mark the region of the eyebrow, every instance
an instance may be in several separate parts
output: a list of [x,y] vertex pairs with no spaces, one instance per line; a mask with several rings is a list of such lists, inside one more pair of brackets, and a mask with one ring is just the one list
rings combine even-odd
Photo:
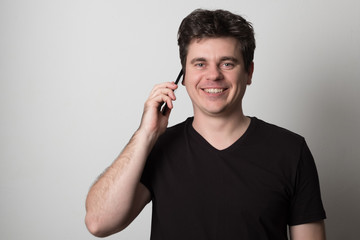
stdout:
[[[237,63],[240,61],[234,57],[229,56],[225,56],[220,58],[220,62],[227,61],[231,61],[235,63]],[[200,57],[192,59],[190,63],[192,64],[196,62],[206,62],[206,58],[202,57]]]
[[227,61],[231,61],[235,63],[238,63],[239,61],[237,58],[228,56],[225,56],[220,59],[222,61],[220,62]]
[[190,63],[192,64],[196,62],[205,62],[206,60],[206,59],[202,57],[200,57],[192,59]]

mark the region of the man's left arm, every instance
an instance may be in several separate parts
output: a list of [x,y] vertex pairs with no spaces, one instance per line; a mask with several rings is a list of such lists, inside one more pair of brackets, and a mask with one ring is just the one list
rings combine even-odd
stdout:
[[290,239],[293,240],[324,240],[326,239],[325,230],[325,226],[324,221],[318,221],[318,222],[296,225],[290,227]]

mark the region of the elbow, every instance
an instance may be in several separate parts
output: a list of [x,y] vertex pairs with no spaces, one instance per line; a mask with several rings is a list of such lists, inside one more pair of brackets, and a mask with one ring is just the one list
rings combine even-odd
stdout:
[[97,237],[103,238],[109,236],[110,234],[106,232],[100,221],[95,217],[90,215],[91,214],[86,214],[85,220],[85,224],[89,232],[93,235]]
[[92,214],[87,213],[85,219],[85,224],[89,232],[93,235],[97,237],[102,238],[107,237],[115,233],[122,231],[125,227],[124,227],[121,225],[117,226],[116,229],[114,227],[113,229],[105,224],[104,223],[103,221],[99,220],[100,219],[96,217],[91,215]]
[[88,214],[86,214],[85,220],[85,224],[89,232],[93,235],[100,238],[105,237],[107,236],[102,229],[100,223],[99,225],[99,221],[95,220],[97,219],[93,217]]

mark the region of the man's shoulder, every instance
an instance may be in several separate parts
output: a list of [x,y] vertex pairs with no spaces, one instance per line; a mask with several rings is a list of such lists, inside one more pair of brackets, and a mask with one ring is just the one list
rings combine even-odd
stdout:
[[193,117],[190,117],[188,118],[182,122],[176,124],[167,128],[164,134],[163,134],[164,136],[169,135],[177,134],[182,131],[183,131],[187,128],[188,124],[191,124],[193,120]]
[[167,128],[165,132],[162,134],[158,140],[158,144],[169,144],[169,143],[178,141],[182,139],[186,132],[186,130],[189,124],[191,124],[193,119],[194,118],[190,117],[188,118],[182,122],[176,124]]
[[193,120],[193,117],[188,117],[188,118],[181,122],[167,128],[166,133],[168,132],[172,133],[170,132],[178,131],[179,129],[183,129],[185,128],[187,124],[191,124]]
[[251,117],[252,121],[254,121],[255,127],[255,134],[262,138],[264,140],[271,141],[275,143],[291,143],[298,144],[303,142],[304,141],[304,137],[299,134],[292,131],[286,128],[280,126],[273,123],[270,123],[261,119],[255,117]]

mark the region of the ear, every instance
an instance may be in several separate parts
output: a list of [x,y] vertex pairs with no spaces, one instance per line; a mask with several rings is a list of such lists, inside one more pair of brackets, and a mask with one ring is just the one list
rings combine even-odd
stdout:
[[184,87],[185,85],[185,70],[182,77],[181,85],[182,84]]
[[252,62],[249,67],[248,70],[248,76],[247,85],[250,85],[252,82],[252,78],[254,70],[254,62]]

